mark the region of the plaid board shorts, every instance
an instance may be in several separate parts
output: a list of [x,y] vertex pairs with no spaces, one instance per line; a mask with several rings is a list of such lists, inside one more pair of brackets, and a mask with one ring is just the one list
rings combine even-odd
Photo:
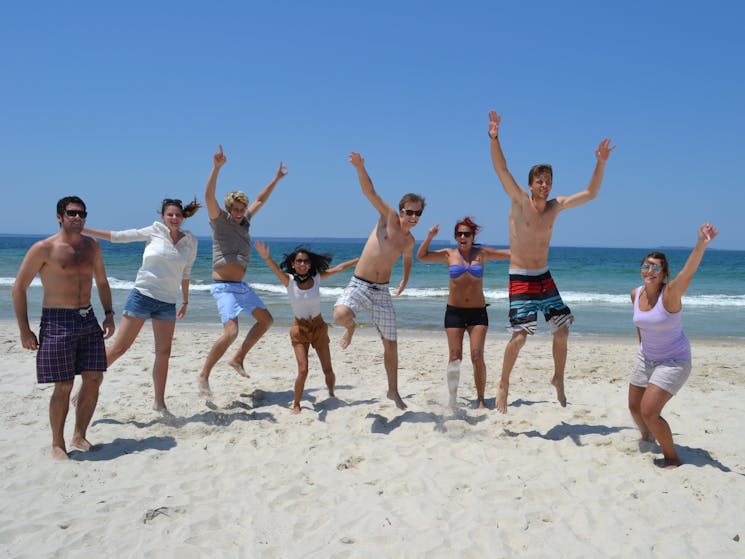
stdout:
[[547,267],[539,270],[515,269],[509,269],[509,282],[508,289],[510,306],[509,311],[510,331],[517,332],[524,330],[531,334],[535,333],[537,326],[537,314],[541,311],[548,323],[552,334],[562,327],[570,325],[574,320],[571,310],[564,303]]
[[396,316],[388,283],[376,283],[354,276],[337,300],[335,306],[348,306],[356,315],[362,310],[370,310],[371,318],[381,337],[390,341],[397,341]]
[[40,329],[40,341],[36,359],[37,363],[37,383],[53,383],[73,380],[76,375],[83,372],[106,371],[107,367],[106,354],[103,332],[96,318],[92,306],[78,309],[54,308],[43,308]]

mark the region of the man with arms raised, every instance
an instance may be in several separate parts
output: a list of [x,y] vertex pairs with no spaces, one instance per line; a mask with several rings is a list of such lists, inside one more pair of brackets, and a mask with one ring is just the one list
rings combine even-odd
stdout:
[[198,378],[200,395],[212,397],[209,379],[212,370],[238,336],[239,328],[239,317],[242,312],[250,313],[255,322],[228,363],[241,377],[250,377],[244,368],[244,359],[252,348],[273,324],[273,317],[261,299],[244,280],[250,257],[251,243],[249,231],[251,220],[264,205],[280,180],[286,176],[287,168],[281,161],[272,181],[260,191],[252,203],[242,191],[229,191],[224,200],[225,209],[221,208],[216,198],[217,176],[227,159],[220,144],[218,152],[213,155],[213,167],[206,185],[205,195],[213,241],[213,263],[211,292],[217,304],[223,326],[223,332],[210,350]]
[[[37,350],[37,379],[39,383],[54,383],[49,409],[52,438],[52,456],[57,459],[69,459],[63,434],[75,375],[82,375],[82,385],[77,401],[75,427],[70,446],[85,451],[91,450],[92,445],[86,438],[86,431],[96,407],[101,380],[106,367],[105,339],[114,333],[115,327],[110,288],[107,280],[100,247],[97,241],[81,234],[87,214],[84,202],[78,196],[69,196],[57,201],[57,214],[60,230],[57,234],[36,243],[29,249],[20,267],[12,291],[14,308],[24,349]],[[28,317],[27,290],[37,273],[40,277],[43,288],[42,314],[39,340],[30,327]],[[94,278],[105,315],[103,332],[96,319],[91,304],[92,279]]]
[[356,168],[363,193],[381,216],[365,244],[352,279],[334,306],[334,318],[336,323],[347,329],[341,340],[341,346],[344,350],[351,342],[356,326],[355,317],[360,310],[369,309],[371,317],[382,339],[384,351],[384,362],[388,383],[387,397],[393,401],[399,409],[407,409],[398,392],[397,379],[398,360],[396,318],[389,288],[389,282],[392,268],[403,253],[403,278],[393,294],[397,296],[402,293],[408,281],[413,260],[414,238],[409,230],[418,223],[425,204],[424,197],[409,193],[400,200],[398,212],[381,198],[375,190],[364,165],[364,160],[359,153],[352,152],[348,161]]
[[537,313],[542,311],[553,335],[554,374],[551,383],[555,387],[559,403],[565,408],[564,375],[567,353],[568,328],[574,319],[569,308],[564,304],[548,269],[547,258],[554,223],[560,211],[579,206],[592,200],[598,195],[609,155],[615,146],[610,147],[610,139],[603,139],[595,152],[597,162],[590,182],[586,189],[569,196],[559,196],[549,200],[552,184],[552,169],[550,165],[536,165],[530,170],[528,180],[530,194],[519,186],[508,169],[498,136],[502,118],[494,111],[489,112],[489,131],[492,162],[505,191],[512,201],[509,219],[511,254],[509,268],[510,327],[512,336],[505,350],[501,377],[497,388],[496,409],[506,414],[510,374],[528,334],[534,334],[537,324]]

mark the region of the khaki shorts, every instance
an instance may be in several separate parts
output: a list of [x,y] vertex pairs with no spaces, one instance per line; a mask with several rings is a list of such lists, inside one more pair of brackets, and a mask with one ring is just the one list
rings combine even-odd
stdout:
[[690,360],[676,360],[652,361],[647,359],[639,352],[631,374],[630,384],[638,387],[645,388],[650,384],[657,386],[674,396],[682,387],[691,373],[692,365]]
[[290,330],[290,337],[292,345],[302,345],[309,344],[316,350],[318,346],[329,345],[330,341],[328,334],[328,326],[325,322],[320,314],[311,319],[303,319],[295,317],[294,322]]

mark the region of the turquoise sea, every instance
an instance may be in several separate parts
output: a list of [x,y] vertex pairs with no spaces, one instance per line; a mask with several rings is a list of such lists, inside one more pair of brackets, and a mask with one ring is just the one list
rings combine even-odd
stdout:
[[[571,331],[581,335],[611,335],[636,336],[631,319],[630,291],[640,284],[639,262],[651,250],[661,250],[667,254],[673,275],[680,269],[690,250],[685,248],[652,247],[648,249],[553,247],[549,257],[550,268],[565,301],[571,307],[576,319]],[[684,323],[689,337],[745,338],[745,251],[726,251],[709,249],[684,299]],[[425,264],[415,260],[409,284],[402,296],[394,300],[400,327],[409,330],[441,330],[448,289],[448,277],[445,265]],[[117,244],[101,241],[104,258],[118,316],[131,287],[141,260],[143,243]],[[211,266],[211,239],[200,237],[198,257],[193,270],[189,312],[183,322],[218,324],[218,313],[209,291]],[[0,319],[14,320],[10,290],[18,268],[27,249],[41,237],[0,235]],[[246,279],[267,304],[278,326],[289,326],[293,318],[284,288],[254,251]],[[507,336],[507,262],[488,262],[484,283],[486,297],[489,304],[490,333]],[[339,262],[359,256],[365,239],[318,239],[258,238],[268,243],[275,261],[298,245],[307,244],[313,251],[330,253]],[[351,275],[351,270],[329,278],[322,286],[322,312],[327,321],[331,321],[333,304]],[[37,324],[40,315],[41,285],[37,277],[29,291],[29,314],[32,324]],[[400,260],[390,283],[396,287],[401,277]],[[547,329],[541,322],[538,335],[547,335]],[[447,242],[435,242],[432,246],[447,246]],[[100,305],[94,296],[94,305],[100,314]]]

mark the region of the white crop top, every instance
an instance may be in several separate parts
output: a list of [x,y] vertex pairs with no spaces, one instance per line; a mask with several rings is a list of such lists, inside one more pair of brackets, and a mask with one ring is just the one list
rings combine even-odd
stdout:
[[314,278],[312,287],[306,290],[300,289],[297,284],[293,276],[289,276],[289,282],[287,286],[287,290],[291,306],[295,317],[303,319],[311,319],[321,314],[320,303],[320,274],[316,274]]

